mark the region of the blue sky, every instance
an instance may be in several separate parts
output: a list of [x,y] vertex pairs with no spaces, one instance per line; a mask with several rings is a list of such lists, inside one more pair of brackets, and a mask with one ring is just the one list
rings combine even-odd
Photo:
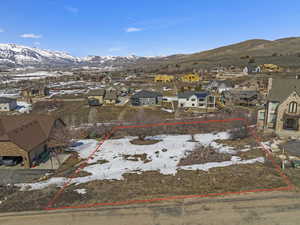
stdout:
[[259,38],[266,39],[274,39],[292,36],[300,36],[300,0],[294,0],[187,0],[183,1],[169,0],[30,0],[2,0],[0,10],[0,43],[14,43],[48,49],[65,51],[77,56],[96,55],[128,55],[132,54],[149,56],[196,52],[249,39]]

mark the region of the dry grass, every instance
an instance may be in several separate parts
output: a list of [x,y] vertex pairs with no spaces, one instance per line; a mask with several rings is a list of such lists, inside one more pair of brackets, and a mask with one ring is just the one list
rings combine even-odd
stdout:
[[134,139],[130,141],[131,144],[138,145],[150,145],[155,144],[161,141],[162,140],[147,139],[142,140],[138,138],[136,139]]
[[191,151],[189,155],[188,155],[184,158],[182,158],[178,164],[178,166],[184,166],[188,165],[201,164],[209,162],[220,162],[227,161],[231,159],[231,155],[217,152],[213,149],[209,147],[206,147],[200,146]]
[[[230,191],[237,191],[264,188],[274,188],[284,186],[282,179],[273,168],[266,167],[262,164],[242,165],[211,169],[208,173],[204,171],[188,171],[180,170],[175,176],[169,175],[163,175],[158,172],[154,171],[145,172],[141,174],[125,174],[123,181],[95,181],[77,186],[69,187],[68,191],[62,197],[56,206],[60,206],[73,204],[74,205],[87,203],[106,202],[121,201],[135,199],[144,199],[156,197],[162,197],[176,195],[188,195],[197,194],[218,193]],[[78,188],[87,188],[88,194],[83,201],[81,196],[72,191]]]

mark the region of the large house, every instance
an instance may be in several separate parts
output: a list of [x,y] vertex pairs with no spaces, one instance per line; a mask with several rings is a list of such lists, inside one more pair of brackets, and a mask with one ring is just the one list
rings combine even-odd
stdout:
[[113,105],[117,103],[118,97],[116,92],[114,91],[110,91],[112,92],[106,92],[104,99],[104,103],[107,105]]
[[104,100],[105,93],[105,89],[92,89],[94,90],[90,90],[88,94],[88,97],[89,101],[97,100],[99,104],[103,104]]
[[206,87],[206,89],[211,91],[215,91],[219,93],[222,93],[223,91],[227,91],[233,88],[234,86],[233,82],[229,80],[214,80],[210,82]]
[[17,160],[23,164],[25,168],[30,168],[36,163],[38,163],[42,156],[49,153],[49,149],[58,147],[60,143],[52,137],[56,135],[61,136],[60,132],[65,125],[61,119],[57,119],[50,116],[38,115],[22,115],[18,116],[0,116],[0,158],[9,158],[13,160]]
[[208,92],[202,92],[186,91],[188,92],[183,92],[178,94],[178,107],[183,108],[209,108],[214,109],[215,107],[215,96],[212,95]]
[[257,90],[252,90],[234,89],[230,89],[232,90],[224,91],[222,92],[221,97],[221,102],[226,105],[236,105],[251,106],[255,106],[259,103],[260,99],[260,95]]
[[300,125],[299,121],[300,117],[300,80],[296,79],[270,79],[269,86],[269,92],[267,97],[267,101],[264,107],[258,110],[258,120],[257,124],[258,128],[263,129],[267,131],[274,131],[277,135],[283,136],[300,137]]
[[195,82],[199,82],[200,80],[200,76],[197,74],[186,74],[182,76],[181,79],[182,82],[192,83]]
[[262,72],[262,71],[261,67],[253,64],[248,64],[245,68],[244,66],[243,73],[247,75],[250,74],[254,74]]
[[155,105],[159,104],[162,100],[163,95],[161,93],[149,91],[143,90],[135,94],[131,97],[131,104],[135,106],[148,105]]
[[170,75],[156,75],[154,79],[155,82],[164,83],[168,83],[173,81],[174,80],[174,76]]
[[29,87],[22,90],[21,92],[21,96],[25,98],[36,97],[40,97],[49,96],[50,92],[48,87],[44,86],[32,86],[34,87]]
[[14,110],[17,106],[17,102],[16,99],[4,97],[0,97],[0,111],[10,111]]

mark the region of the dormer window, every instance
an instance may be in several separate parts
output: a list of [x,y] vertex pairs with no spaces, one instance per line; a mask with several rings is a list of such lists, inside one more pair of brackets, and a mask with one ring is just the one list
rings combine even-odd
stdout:
[[291,102],[289,105],[288,112],[291,113],[297,113],[297,102]]

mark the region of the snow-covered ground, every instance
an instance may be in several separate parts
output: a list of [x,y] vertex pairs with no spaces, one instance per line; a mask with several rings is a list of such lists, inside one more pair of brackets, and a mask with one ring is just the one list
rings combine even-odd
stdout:
[[87,192],[87,190],[85,189],[75,189],[76,190],[73,190],[79,194],[86,194]]
[[[225,132],[210,134],[199,134],[195,135],[196,142],[191,142],[191,135],[163,135],[152,137],[161,141],[151,145],[134,145],[129,142],[137,137],[126,137],[121,139],[107,140],[102,146],[100,151],[96,152],[94,156],[88,160],[88,166],[82,170],[91,174],[84,177],[80,177],[72,179],[71,183],[76,184],[85,183],[96,180],[112,180],[110,179],[122,180],[125,173],[141,173],[145,171],[158,171],[162,174],[169,175],[175,175],[178,170],[202,170],[207,171],[211,168],[228,166],[238,164],[249,164],[257,162],[265,162],[263,157],[246,160],[242,160],[238,157],[234,155],[238,152],[231,147],[217,143],[216,140],[224,140],[230,137],[229,133]],[[231,160],[222,162],[213,162],[184,166],[178,166],[180,159],[185,158],[197,145],[210,146],[220,153],[226,153],[233,154]],[[95,150],[98,144],[97,140],[83,140],[78,142],[72,149],[77,152],[82,159],[87,159],[91,153]],[[30,189],[41,189],[53,184],[59,186],[63,185],[67,178],[52,178],[46,181],[30,184],[18,184],[23,190]],[[147,161],[143,161],[139,158],[137,161],[129,160],[136,157],[136,155],[146,154]],[[99,163],[100,159],[106,161],[106,163]],[[248,150],[248,145],[244,150]]]
[[68,76],[72,76],[73,74],[72,72],[68,72],[54,71],[51,72],[47,71],[36,71],[38,72],[19,73],[14,73],[8,74],[4,77],[1,78],[1,83],[9,83],[22,81],[29,80],[37,80],[44,79],[48,77],[53,77]]

